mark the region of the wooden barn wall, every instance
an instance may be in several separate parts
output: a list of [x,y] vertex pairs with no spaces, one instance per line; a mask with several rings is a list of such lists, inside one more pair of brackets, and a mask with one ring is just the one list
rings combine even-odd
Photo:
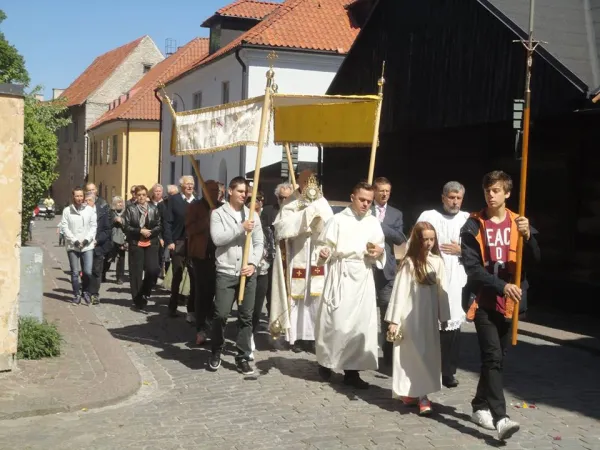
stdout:
[[[386,75],[385,96],[381,130],[383,134],[406,128],[425,128],[429,129],[499,122],[512,119],[512,100],[523,96],[525,64],[525,52],[523,46],[512,41],[517,38],[506,26],[475,0],[433,0],[416,2],[412,0],[381,0],[340,69],[329,90],[331,94],[375,93],[377,89],[377,80],[381,73],[382,62],[386,60]],[[546,61],[537,55],[534,59],[533,92],[533,114],[553,115],[578,108],[582,94]]]

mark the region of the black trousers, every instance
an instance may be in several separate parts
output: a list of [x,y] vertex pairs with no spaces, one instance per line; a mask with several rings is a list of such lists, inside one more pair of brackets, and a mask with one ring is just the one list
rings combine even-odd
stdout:
[[459,329],[447,331],[440,331],[441,360],[442,364],[442,376],[451,378],[456,374],[458,363],[460,347],[460,327]]
[[506,403],[503,390],[503,365],[510,338],[511,322],[506,320],[503,315],[495,311],[478,308],[476,312],[474,321],[477,333],[481,357],[481,368],[480,377],[475,396],[471,403],[474,411],[489,409],[496,423],[506,416]]
[[98,255],[94,253],[93,257],[92,268],[92,275],[90,279],[89,287],[89,291],[90,295],[98,296],[104,271],[104,255]]
[[120,248],[122,247],[117,244],[113,244],[111,251],[104,259],[103,275],[106,277],[106,274],[110,268],[112,262],[116,260],[116,280],[124,281],[125,265],[125,250]]
[[[215,309],[212,326],[212,350],[213,354],[222,351],[225,341],[225,327],[233,305],[239,296],[240,277],[216,272]],[[246,280],[244,295],[242,304],[238,306],[238,330],[236,342],[237,351],[236,360],[248,360],[251,352],[252,322],[254,307],[256,284],[256,274]]]
[[393,290],[394,280],[387,280],[382,270],[373,270],[376,290],[376,295],[377,305],[380,311],[380,320],[381,332],[379,338],[380,345],[383,350],[383,354],[384,362],[388,364],[392,364],[393,354],[393,343],[388,342],[386,339],[388,325],[384,320],[390,300],[392,291]]
[[268,274],[258,275],[256,278],[255,301],[253,314],[252,319],[252,331],[255,332],[259,324],[264,304],[267,297],[270,286],[270,278]]
[[130,281],[131,293],[134,303],[140,305],[144,303],[142,296],[150,296],[154,281],[159,272],[157,245],[153,244],[148,247],[141,247],[130,244],[129,249],[129,261]]
[[211,324],[214,313],[214,303],[216,276],[215,267],[215,262],[210,259],[204,259],[192,258],[193,277],[190,277],[194,287],[193,296],[191,295],[195,304],[196,322],[197,332],[209,333],[211,328]]
[[[176,252],[171,252],[171,268],[172,272],[171,293],[168,307],[170,311],[175,311],[178,306],[180,287],[185,270],[188,270],[186,255],[177,254]],[[193,277],[193,271],[189,269],[188,273],[190,276],[190,295],[187,300],[187,312],[194,312],[195,309],[194,304],[194,293],[195,289]]]

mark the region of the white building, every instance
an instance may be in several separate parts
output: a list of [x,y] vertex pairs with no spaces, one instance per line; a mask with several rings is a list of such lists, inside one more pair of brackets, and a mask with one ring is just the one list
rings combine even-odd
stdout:
[[[289,0],[280,4],[249,0],[239,0],[220,10],[202,25],[210,28],[210,52],[207,57],[194,63],[188,71],[166,83],[165,89],[178,112],[242,100],[264,94],[269,61],[267,57],[274,50],[278,58],[274,61],[275,81],[281,93],[318,94],[325,93],[359,31],[346,8],[350,0]],[[197,156],[203,179],[215,179],[227,184],[233,177],[250,173],[255,170],[256,147],[239,147],[214,154]],[[174,157],[169,153],[172,122],[167,106],[163,104],[161,137],[162,141],[162,184],[176,184],[181,175],[194,173],[188,157]],[[282,147],[270,143],[264,150],[261,167],[270,166],[276,170],[261,172],[261,186],[269,196],[272,185],[281,181]],[[316,147],[299,147],[297,161],[316,163],[318,151]]]

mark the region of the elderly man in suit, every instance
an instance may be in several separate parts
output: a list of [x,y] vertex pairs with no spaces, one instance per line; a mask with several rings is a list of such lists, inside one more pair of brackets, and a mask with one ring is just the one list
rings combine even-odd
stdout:
[[386,341],[385,336],[387,325],[384,321],[387,308],[393,288],[396,271],[396,264],[394,248],[395,245],[400,245],[407,240],[403,232],[403,215],[401,211],[389,205],[388,202],[390,198],[392,186],[390,181],[384,177],[375,178],[374,185],[375,191],[372,211],[375,217],[379,219],[385,236],[385,245],[386,259],[383,271],[374,266],[374,275],[377,299],[377,306],[380,308],[381,328],[380,344],[383,350],[384,363],[391,366],[392,358],[393,344]]
[[[164,242],[171,254],[171,261],[173,274],[171,288],[171,294],[169,304],[169,314],[172,318],[178,316],[177,308],[180,297],[180,286],[183,278],[184,272],[187,268],[187,237],[185,224],[185,220],[188,207],[195,199],[193,194],[195,183],[193,177],[189,175],[185,175],[180,178],[181,195],[178,193],[170,196],[168,201],[164,226]],[[191,323],[195,321],[194,313],[195,309],[194,300],[191,294],[187,301],[187,313],[186,320]]]

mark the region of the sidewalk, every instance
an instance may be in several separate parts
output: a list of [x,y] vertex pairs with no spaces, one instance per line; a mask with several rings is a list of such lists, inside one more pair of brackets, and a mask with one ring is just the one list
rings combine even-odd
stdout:
[[103,406],[116,403],[134,394],[140,387],[140,375],[118,340],[113,338],[96,316],[92,307],[70,305],[67,301],[71,298],[69,277],[63,271],[69,267],[64,248],[56,247],[54,236],[41,228],[56,228],[55,222],[38,222],[35,245],[44,249],[44,313],[48,321],[57,325],[64,339],[61,357],[36,361],[18,361],[17,371],[0,374],[0,419],[49,414]]

